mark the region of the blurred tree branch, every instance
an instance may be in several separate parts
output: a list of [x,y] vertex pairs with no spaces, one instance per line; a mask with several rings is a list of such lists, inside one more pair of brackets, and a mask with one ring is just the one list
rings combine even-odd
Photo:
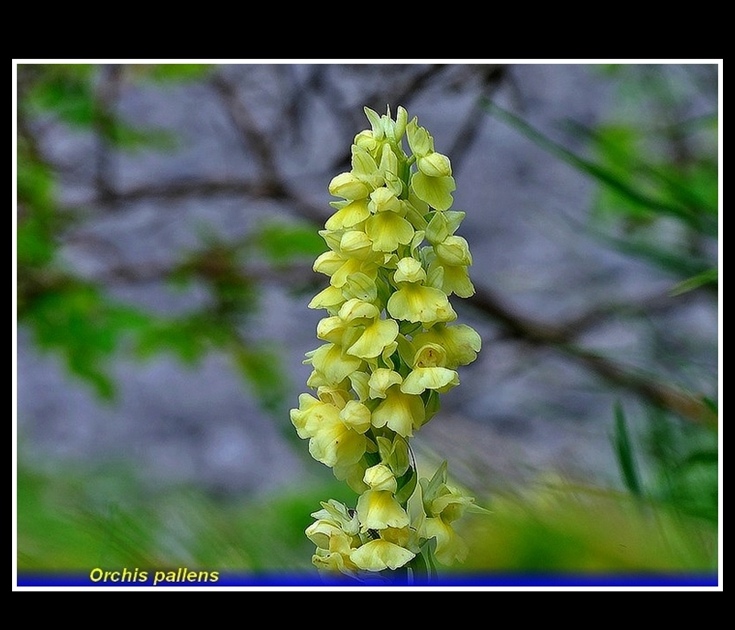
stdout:
[[[501,298],[488,288],[479,286],[475,295],[469,299],[468,303],[501,325],[513,336],[533,344],[547,345],[555,348],[612,384],[634,392],[655,405],[686,419],[711,426],[716,426],[717,416],[700,397],[679,390],[652,377],[638,373],[609,359],[573,345],[574,339],[580,330],[578,324],[600,318],[601,314],[599,310],[581,315],[568,325],[549,324],[532,320],[507,306]],[[286,192],[288,188],[285,182],[281,180],[271,154],[264,149],[273,144],[254,123],[252,117],[245,115],[246,109],[234,96],[233,90],[224,88],[218,82],[218,88],[230,113],[234,124],[247,143],[257,148],[255,155],[270,187],[279,192],[277,198],[290,204],[295,213],[315,222],[322,228],[326,214]],[[470,113],[455,140],[455,150],[452,154],[455,163],[468,147],[478,124],[479,117]],[[502,75],[502,71],[495,68],[486,76],[489,82]],[[478,108],[488,102],[484,96],[478,100]]]
[[[562,323],[546,323],[529,318],[508,305],[490,288],[477,285],[477,293],[467,300],[468,304],[500,325],[508,336],[531,344],[552,347],[614,385],[633,392],[650,402],[689,420],[710,426],[716,426],[716,415],[700,397],[680,390],[604,357],[574,345],[574,341],[581,333],[617,312],[673,308],[674,304],[668,295],[655,296],[638,304],[611,304],[594,308]],[[200,181],[139,188],[119,193],[112,193],[110,199],[118,202],[155,198],[179,199],[192,196],[243,195],[253,198],[269,198],[283,203],[296,215],[311,221],[320,229],[326,217],[324,210],[288,192],[288,187],[277,180],[268,180],[272,183],[263,191],[255,184],[247,182]],[[109,271],[109,277],[128,280],[143,279],[155,276],[165,277],[168,270],[143,268],[136,271],[122,266]],[[308,281],[306,270],[301,267],[297,276],[299,283]],[[293,284],[295,277],[288,272],[279,277]],[[274,277],[261,271],[256,278]]]
[[[269,129],[256,116],[245,92],[222,72],[215,71],[207,80],[237,134],[243,148],[257,166],[257,176],[251,179],[225,178],[205,178],[170,181],[121,189],[114,180],[110,155],[114,150],[114,128],[107,124],[120,89],[121,69],[115,67],[104,73],[95,96],[97,105],[93,128],[97,140],[98,158],[94,179],[94,195],[78,205],[102,209],[111,206],[122,209],[140,201],[157,199],[171,201],[222,196],[274,201],[287,212],[320,228],[329,215],[328,208],[303,197],[298,188],[280,169],[277,148],[284,142],[278,136],[289,130],[292,135],[301,133],[307,98],[327,98],[341,122],[359,115],[332,75],[335,69],[320,64],[306,69],[302,79],[293,78],[293,68],[279,67],[281,97],[276,101],[280,110],[276,126]],[[505,335],[533,345],[551,347],[607,382],[636,394],[648,402],[695,422],[712,426],[716,423],[716,415],[703,398],[588,350],[577,343],[579,334],[621,310],[636,311],[673,308],[673,303],[662,295],[638,304],[596,306],[564,322],[546,322],[531,318],[510,305],[490,287],[477,285],[477,293],[466,303],[501,327]],[[476,95],[475,104],[458,127],[450,153],[456,172],[469,151],[483,119],[478,113],[507,75],[503,66],[461,66],[427,65],[396,69],[390,78],[389,88],[367,89],[363,103],[381,109],[388,100],[408,103],[425,89],[466,90]],[[109,265],[95,280],[99,282],[146,282],[167,279],[174,271],[174,267],[163,265]],[[254,283],[275,281],[295,285],[314,282],[315,275],[301,265],[276,269],[241,267],[231,271]],[[23,116],[19,116],[19,131],[37,159],[41,160],[33,131]],[[326,171],[330,173],[349,162],[349,155],[340,155]],[[564,159],[574,162],[575,158],[556,145],[549,145]],[[75,232],[66,231],[65,240],[80,238],[77,225]],[[513,123],[520,126],[526,124],[514,117]],[[344,123],[345,134],[354,126]],[[634,197],[636,191],[623,190]],[[672,207],[659,203],[668,211]]]

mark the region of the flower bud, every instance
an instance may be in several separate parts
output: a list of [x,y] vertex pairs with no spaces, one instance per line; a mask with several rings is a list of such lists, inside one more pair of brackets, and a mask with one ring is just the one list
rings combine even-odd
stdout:
[[433,143],[433,139],[423,127],[419,127],[415,118],[405,126],[409,145],[413,153],[418,156],[423,156],[428,154],[433,151],[434,147]]
[[336,176],[331,181],[329,185],[329,193],[334,196],[346,199],[353,200],[361,199],[367,197],[369,193],[369,189],[367,185],[361,181],[352,173],[347,172]]
[[368,107],[364,107],[364,112],[370,123],[372,128],[372,132],[375,140],[379,141],[383,139],[384,133],[382,121],[380,115],[376,112]]
[[450,235],[446,213],[444,212],[435,212],[427,226],[425,233],[426,240],[435,245],[445,240]]
[[366,150],[371,153],[373,153],[377,147],[378,143],[375,138],[372,130],[364,130],[355,136],[353,143],[354,144]]
[[358,230],[351,230],[344,233],[340,242],[340,248],[341,252],[348,256],[362,260],[364,260],[371,256],[373,252],[372,246],[372,242],[366,233]]
[[388,388],[393,385],[402,383],[402,378],[398,372],[385,368],[377,368],[371,375],[368,382],[370,395],[370,398],[386,398]]
[[367,469],[363,478],[364,482],[369,486],[371,490],[395,492],[397,488],[397,483],[394,475],[390,469],[383,464],[379,464]]
[[468,266],[472,264],[472,258],[467,241],[463,238],[459,236],[448,236],[444,241],[435,245],[435,251],[441,263],[451,266]]
[[370,201],[368,204],[369,209],[376,214],[380,212],[390,211],[399,213],[403,208],[403,207],[400,201],[392,191],[385,187],[381,187],[370,193]]
[[419,157],[417,161],[417,165],[420,171],[426,175],[432,177],[437,177],[452,176],[452,171],[450,161],[448,157],[439,153],[434,152],[424,157]]
[[400,141],[404,134],[406,130],[408,115],[407,110],[401,106],[398,106],[396,114],[395,131],[395,135],[396,141]]
[[394,282],[409,282],[414,283],[423,282],[426,278],[426,273],[419,261],[413,258],[403,258],[397,262],[397,268],[394,277]]

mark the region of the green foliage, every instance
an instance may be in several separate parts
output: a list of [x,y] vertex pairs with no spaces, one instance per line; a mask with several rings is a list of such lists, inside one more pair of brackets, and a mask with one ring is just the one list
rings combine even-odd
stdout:
[[718,285],[719,271],[715,267],[701,272],[679,283],[671,289],[671,295],[674,296],[681,295],[708,285]]
[[633,495],[640,496],[641,492],[641,486],[638,469],[633,451],[632,442],[629,434],[624,412],[621,403],[616,403],[614,411],[615,424],[614,427],[614,445],[621,472],[625,486]]
[[303,559],[309,558],[310,546],[302,534],[311,520],[309,513],[324,493],[345,494],[337,482],[314,486],[302,486],[269,499],[213,499],[200,490],[181,486],[150,493],[127,466],[107,466],[94,470],[60,466],[50,475],[20,464],[17,481],[18,527],[18,571],[89,571],[95,567],[155,569],[183,566],[190,568],[251,572],[296,571],[307,568]]
[[139,356],[143,358],[150,358],[160,353],[171,353],[186,364],[193,365],[200,361],[208,353],[214,349],[223,349],[231,338],[230,332],[225,331],[206,314],[194,313],[178,317],[169,317],[149,318],[137,336],[135,348]]
[[503,573],[541,575],[583,574],[587,575],[644,574],[662,572],[668,575],[710,573],[718,569],[718,452],[716,431],[688,423],[680,423],[655,408],[634,424],[624,411],[621,403],[614,406],[611,441],[621,472],[623,490],[583,484],[552,474],[543,474],[530,483],[499,488],[482,502],[488,509],[485,513],[471,518],[459,531],[470,546],[466,563],[449,570],[481,574]]
[[659,410],[651,410],[648,415],[648,430],[642,446],[652,457],[654,465],[650,493],[656,499],[669,505],[674,509],[684,514],[701,519],[714,527],[718,526],[719,507],[719,453],[717,432],[696,426],[685,425],[674,422]]
[[[144,148],[167,149],[174,148],[175,142],[172,135],[160,129],[146,129],[128,124],[107,107],[99,93],[99,68],[93,65],[81,65],[55,64],[45,65],[22,66],[19,70],[24,81],[21,85],[26,87],[19,104],[21,114],[27,117],[49,116],[80,131],[94,131],[111,144],[125,150]],[[176,80],[180,76],[174,73],[168,78]],[[111,66],[116,71],[122,66]],[[153,76],[156,66],[151,66]],[[187,79],[186,73],[179,78]]]
[[590,487],[581,487],[557,480],[526,489],[519,495],[498,496],[489,502],[490,517],[474,519],[466,536],[471,549],[464,570],[542,574],[547,573],[641,573],[661,571],[666,573],[712,571],[717,568],[717,533],[715,528],[705,527],[698,521],[672,511],[666,504]]
[[629,226],[649,224],[661,216],[670,216],[699,232],[712,236],[717,236],[717,161],[705,155],[693,163],[681,164],[671,160],[670,156],[655,156],[647,146],[652,142],[654,134],[646,134],[631,125],[611,124],[590,129],[578,124],[568,123],[569,130],[589,141],[592,151],[597,157],[597,165],[584,161],[587,172],[597,177],[605,186],[601,187],[597,203],[597,211],[615,213],[627,220]]
[[177,285],[185,286],[189,283],[198,283],[205,286],[208,290],[210,302],[206,309],[213,322],[227,327],[242,320],[257,308],[257,294],[256,287],[243,268],[243,257],[242,246],[237,243],[229,243],[221,239],[209,236],[196,251],[183,255],[181,262],[174,267],[168,278]]
[[251,240],[252,246],[255,252],[260,252],[271,262],[276,265],[280,265],[302,259],[312,260],[324,251],[325,246],[323,240],[311,226],[290,223],[269,221],[255,231]]
[[[19,465],[17,493],[18,517],[17,542],[19,571],[88,571],[95,567],[117,568],[123,567],[154,568],[184,566],[191,568],[259,573],[313,571],[309,560],[312,547],[302,534],[312,520],[309,516],[325,493],[347,503],[354,502],[354,494],[342,484],[332,480],[306,485],[302,484],[263,498],[214,500],[201,490],[180,486],[150,492],[126,465],[108,465],[97,469],[56,466],[52,475]],[[551,480],[513,495],[495,495],[488,503],[492,514],[469,517],[461,531],[471,548],[466,562],[455,569],[462,572],[592,572],[643,571],[690,572],[714,570],[717,566],[717,528],[703,525],[700,519],[671,510],[670,505],[652,498],[634,500],[620,493]],[[689,466],[705,465],[691,460]]]
[[[718,237],[718,194],[717,113],[693,119],[643,121],[635,120],[614,121],[591,129],[572,121],[566,121],[566,130],[587,142],[591,157],[585,157],[570,150],[537,129],[521,118],[490,101],[482,103],[488,113],[517,130],[539,146],[599,184],[598,194],[590,216],[613,222],[613,226],[591,225],[586,230],[604,244],[674,274],[687,290],[702,287],[716,289],[717,276],[711,272],[717,263],[711,259],[712,244]],[[621,77],[621,89],[641,110],[642,100],[654,110],[677,111],[682,96],[665,72],[659,72],[654,66],[622,65],[600,69],[606,76]]]
[[56,196],[58,174],[38,149],[31,128],[40,121],[50,120],[81,132],[95,134],[116,151],[140,149],[173,150],[177,142],[166,130],[142,128],[124,121],[106,99],[103,88],[105,81],[147,81],[170,84],[204,78],[212,67],[200,64],[153,64],[129,66],[102,66],[78,64],[19,65],[17,182],[18,198],[17,252],[18,322],[30,329],[39,348],[61,354],[71,373],[87,381],[101,397],[110,398],[116,393],[109,362],[122,351],[134,350],[134,356],[144,358],[168,351],[186,363],[194,363],[213,350],[229,353],[238,372],[242,374],[266,409],[273,411],[284,396],[286,382],[275,350],[243,335],[249,317],[258,307],[258,284],[246,271],[246,262],[263,258],[270,263],[282,265],[314,252],[316,238],[299,226],[271,223],[251,238],[233,242],[205,233],[197,250],[182,253],[178,263],[162,272],[162,280],[183,288],[195,284],[206,289],[210,298],[203,307],[178,316],[168,316],[111,300],[104,282],[80,277],[58,255],[67,228],[83,218],[75,209],[60,208]]
[[137,65],[131,66],[131,72],[156,82],[173,82],[178,83],[184,81],[191,81],[205,78],[208,73],[212,70],[212,64],[171,63],[159,64]]
[[60,351],[70,371],[90,383],[101,397],[109,399],[114,395],[114,381],[108,370],[108,361],[128,334],[141,329],[145,324],[147,317],[135,309],[106,299],[97,287],[68,276],[59,275],[48,279],[44,286],[26,290],[23,303],[19,305],[20,320],[31,327],[34,340],[40,349]]
[[24,113],[52,113],[60,120],[73,126],[82,127],[90,127],[95,121],[96,110],[93,86],[96,70],[95,66],[90,64],[52,64],[22,66],[18,69],[21,87],[27,86],[24,94],[19,94],[19,105]]
[[281,365],[281,358],[277,348],[262,344],[251,347],[240,346],[235,354],[235,359],[237,367],[249,382],[257,398],[265,409],[276,412],[288,392],[288,382],[284,377],[284,372]]
[[[478,530],[475,553],[469,553],[478,567],[492,565],[498,569],[553,570],[705,570],[717,567],[718,483],[718,446],[716,429],[681,423],[658,409],[649,411],[645,433],[634,432],[621,404],[615,404],[611,437],[626,495],[563,484],[535,495],[500,500],[490,505],[494,515]],[[569,121],[564,128],[587,144],[589,156],[577,154],[512,113],[487,100],[483,105],[490,115],[524,134],[527,138],[599,185],[585,231],[603,244],[673,275],[676,280],[670,291],[671,297],[703,288],[715,294],[718,284],[717,260],[713,260],[719,234],[718,123],[716,112],[691,119],[676,117],[683,96],[696,89],[696,81],[674,80],[658,66],[622,65],[596,66],[602,76],[620,80],[621,102],[633,102],[635,111],[655,112],[647,121],[625,117],[591,129]]]
[[[602,153],[603,158],[612,159],[613,165],[607,164],[603,161],[593,161],[580,156],[554,141],[517,116],[490,101],[486,101],[484,105],[486,110],[518,130],[543,148],[601,184],[607,194],[612,194],[615,200],[624,200],[625,207],[620,210],[636,217],[657,215],[669,215],[691,226],[711,234],[717,227],[716,223],[700,216],[698,210],[679,203],[678,199],[672,201],[659,190],[650,191],[633,178],[635,164],[621,164],[621,158],[625,155],[629,156],[624,142],[631,137],[637,137],[632,130],[627,134],[621,134],[618,128],[617,139],[613,133],[610,137],[596,136],[591,132],[586,132],[591,136],[598,139],[605,149]],[[610,138],[618,140],[618,145],[610,145]],[[580,126],[574,125],[574,129],[581,130]]]
[[[647,427],[645,433],[637,438],[631,435],[622,407],[618,402],[614,410],[614,422],[613,445],[625,487],[634,496],[651,500],[675,513],[702,520],[706,523],[705,527],[717,528],[719,507],[718,450],[717,432],[709,428],[675,422],[661,410],[651,409],[647,416]],[[643,476],[636,461],[636,451],[639,456],[645,455],[651,469],[646,482],[642,481]]]

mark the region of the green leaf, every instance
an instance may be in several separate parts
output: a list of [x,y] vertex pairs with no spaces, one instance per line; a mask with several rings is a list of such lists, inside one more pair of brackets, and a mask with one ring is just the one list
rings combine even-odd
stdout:
[[[576,134],[592,142],[602,164],[637,189],[652,197],[660,198],[670,204],[688,208],[696,214],[718,215],[718,177],[716,160],[692,157],[683,163],[665,161],[657,164],[657,158],[647,156],[644,145],[645,133],[631,126],[615,125],[601,126],[593,130],[570,120],[566,125]],[[638,200],[612,192],[607,203],[613,209],[625,207],[634,215],[657,216],[657,212]]]
[[696,451],[688,455],[681,463],[682,467],[697,465],[717,465],[719,461],[719,455],[717,450],[711,449],[709,450],[702,450]]
[[113,145],[123,150],[132,151],[140,149],[150,149],[162,151],[177,149],[177,139],[174,133],[164,129],[148,128],[142,128],[129,125],[119,120],[113,120],[103,127],[102,130],[107,140]]
[[417,481],[418,477],[415,470],[413,468],[409,468],[407,472],[398,479],[398,488],[394,498],[402,505],[405,505],[413,494],[417,485]]
[[49,167],[34,158],[30,150],[20,137],[19,139],[17,166],[17,188],[18,202],[27,205],[39,212],[49,213],[53,208],[54,202],[54,177]]
[[58,276],[50,285],[25,298],[20,323],[29,326],[33,332],[35,341],[40,348],[60,353],[64,358],[69,370],[92,385],[100,397],[110,399],[114,394],[114,385],[109,372],[109,361],[120,346],[123,339],[144,325],[145,317],[136,310],[109,300],[94,286],[70,277]]
[[614,431],[614,444],[617,457],[623,479],[625,485],[631,493],[637,496],[641,496],[642,492],[636,463],[623,409],[621,404],[617,402],[614,409],[615,424]]
[[252,348],[240,346],[235,351],[235,358],[236,364],[249,383],[262,406],[267,410],[274,411],[280,407],[285,399],[288,389],[288,383],[278,355],[274,350],[263,346]]
[[694,290],[706,285],[718,285],[718,268],[713,268],[702,272],[679,283],[670,291],[670,296],[677,296]]
[[378,450],[382,462],[387,463],[389,462],[391,456],[393,444],[391,440],[384,436],[376,436],[376,442],[378,446]]
[[40,267],[49,264],[55,255],[56,245],[48,227],[49,222],[41,219],[37,216],[29,216],[19,223],[16,233],[17,255],[17,260],[19,268],[18,277],[19,288],[26,278],[23,277],[24,273],[22,266]]
[[419,481],[422,489],[422,498],[425,503],[429,503],[434,499],[436,494],[441,486],[447,482],[447,462],[445,459],[437,469],[431,479],[430,481],[424,478]]
[[313,259],[324,251],[324,242],[313,227],[299,224],[280,222],[269,222],[255,231],[251,241],[256,251],[262,253],[271,262],[275,264],[282,264],[301,259]]
[[668,248],[640,240],[626,239],[598,233],[597,238],[619,251],[626,254],[631,255],[648,262],[670,273],[685,277],[694,277],[708,272],[712,265],[710,261]]
[[419,555],[420,556],[428,574],[427,579],[429,582],[438,580],[438,573],[436,565],[435,552],[437,541],[435,537],[432,537],[424,543],[421,547]]
[[714,236],[718,230],[717,222],[707,215],[697,212],[686,206],[652,195],[633,186],[613,170],[604,166],[581,157],[551,139],[517,116],[505,110],[489,100],[483,99],[482,106],[488,112],[519,131],[538,145],[628,200],[657,213],[674,217],[703,233]]
[[180,82],[197,80],[202,78],[212,70],[214,66],[210,64],[166,63],[168,64],[160,64],[140,65],[134,66],[134,70],[152,80],[160,82]]
[[96,109],[91,80],[94,67],[89,65],[72,65],[46,66],[40,65],[34,67],[30,72],[36,72],[35,81],[23,104],[32,110],[53,113],[65,122],[75,126],[91,126],[95,119]]

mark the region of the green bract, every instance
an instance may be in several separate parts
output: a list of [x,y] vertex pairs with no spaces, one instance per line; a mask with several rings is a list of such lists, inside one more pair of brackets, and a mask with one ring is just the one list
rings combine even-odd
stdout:
[[438,411],[438,396],[459,384],[457,368],[476,360],[482,339],[469,325],[452,323],[458,317],[449,300],[451,294],[467,298],[475,292],[467,271],[472,259],[467,241],[456,233],[466,213],[450,210],[455,183],[449,158],[435,151],[433,137],[399,106],[395,119],[364,108],[371,127],[355,135],[350,171],[333,177],[328,191],[339,200],[330,203],[335,210],[320,233],[329,249],[314,262],[314,270],[329,277],[329,285],[312,299],[308,307],[327,311],[315,334],[324,344],[307,354],[306,362],[314,368],[306,383],[317,395],[303,394],[289,416],[300,438],[309,440],[309,452],[360,495],[353,509],[331,500],[312,515],[316,520],[305,532],[317,548],[312,561],[319,568],[358,577],[361,571],[378,572],[406,567],[419,571],[413,562],[420,554],[447,564],[462,559],[467,548],[451,526],[474,501],[446,483],[446,464],[429,479],[419,479],[408,439]]

